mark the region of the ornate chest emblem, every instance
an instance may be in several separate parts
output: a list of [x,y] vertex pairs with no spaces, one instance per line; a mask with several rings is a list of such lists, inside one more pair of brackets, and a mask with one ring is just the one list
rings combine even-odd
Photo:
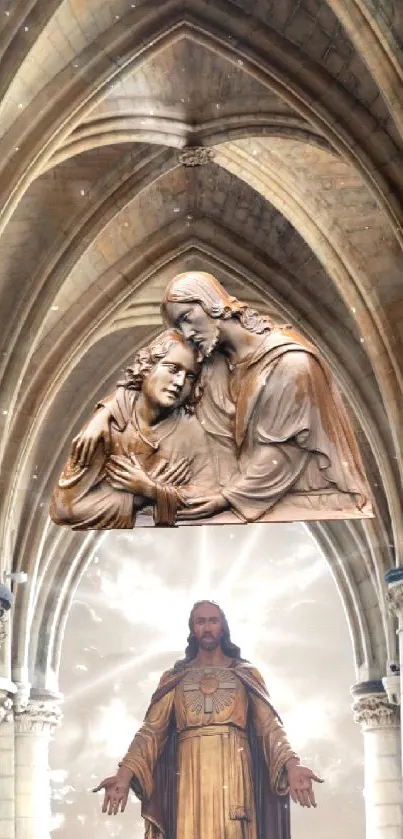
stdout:
[[200,669],[196,668],[189,671],[184,678],[183,685],[186,708],[198,713],[203,709],[205,713],[218,712],[229,706],[234,701],[236,690],[236,682],[234,674],[227,668]]

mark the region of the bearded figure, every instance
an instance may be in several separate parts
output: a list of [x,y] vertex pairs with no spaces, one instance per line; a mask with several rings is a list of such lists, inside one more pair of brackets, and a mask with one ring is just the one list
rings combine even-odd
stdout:
[[174,278],[167,287],[161,312],[168,323],[181,331],[184,337],[196,347],[203,361],[203,395],[197,407],[197,415],[208,437],[212,456],[218,470],[220,489],[218,493],[203,493],[179,514],[183,521],[212,516],[230,510],[244,521],[271,520],[297,520],[368,517],[372,515],[370,495],[360,454],[342,400],[330,371],[316,349],[288,326],[280,326],[230,295],[214,277],[204,272],[190,271]]
[[152,699],[143,724],[135,736],[115,775],[103,780],[94,791],[104,790],[103,812],[113,814],[125,809],[130,789],[141,799],[146,839],[284,839],[290,839],[290,817],[289,796],[304,807],[316,806],[312,782],[321,780],[308,768],[301,765],[300,760],[289,744],[279,716],[272,705],[261,674],[241,657],[240,649],[232,643],[226,618],[219,606],[211,601],[199,601],[192,609],[189,621],[190,632],[185,657],[164,674]]

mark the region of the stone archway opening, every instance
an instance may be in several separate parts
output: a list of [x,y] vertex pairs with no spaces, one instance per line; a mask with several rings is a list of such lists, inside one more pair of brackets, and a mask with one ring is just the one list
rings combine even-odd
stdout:
[[[358,837],[364,830],[362,738],[350,712],[349,689],[355,678],[354,657],[343,607],[328,564],[312,533],[302,524],[289,524],[186,528],[175,529],[167,540],[165,531],[148,529],[126,533],[110,532],[96,550],[78,585],[66,624],[60,664],[60,688],[64,695],[64,722],[55,735],[50,754],[53,791],[53,824],[60,839],[73,835],[84,839],[90,825],[108,836],[138,839],[143,835],[139,804],[134,801],[120,820],[104,819],[100,813],[100,800],[87,793],[98,777],[111,774],[142,718],[162,672],[184,653],[188,614],[194,601],[206,597],[215,599],[226,611],[233,640],[241,646],[242,653],[264,673],[273,701],[283,717],[291,742],[327,778],[326,796],[320,794],[318,817],[310,827],[312,839],[319,839],[325,831],[328,839],[337,839],[343,829],[354,827]],[[293,811],[293,839],[303,839],[307,828],[306,813]]]

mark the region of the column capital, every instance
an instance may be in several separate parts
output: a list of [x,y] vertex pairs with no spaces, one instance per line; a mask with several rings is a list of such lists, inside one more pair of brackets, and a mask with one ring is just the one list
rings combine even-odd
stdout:
[[362,682],[354,686],[351,690],[353,698],[353,704],[352,706],[354,721],[360,724],[363,732],[369,730],[394,727],[399,725],[399,721],[400,715],[398,706],[390,703],[381,681]]
[[24,701],[15,705],[14,710],[15,729],[17,734],[40,734],[53,733],[54,729],[60,724],[62,716],[61,707],[62,696],[43,691],[32,691],[31,696]]
[[403,622],[403,568],[396,568],[388,571],[385,575],[385,580],[388,586],[388,590],[386,595],[386,599],[389,609],[399,620],[399,622]]

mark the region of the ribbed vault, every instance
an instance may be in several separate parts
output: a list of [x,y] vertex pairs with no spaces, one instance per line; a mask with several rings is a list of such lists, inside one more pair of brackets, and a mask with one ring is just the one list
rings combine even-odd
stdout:
[[[191,266],[208,268],[237,296],[295,326],[321,349],[338,381],[356,431],[373,489],[376,519],[365,522],[335,522],[312,525],[313,533],[329,562],[350,626],[358,678],[380,678],[395,655],[394,626],[384,607],[384,571],[402,561],[402,378],[403,374],[402,231],[402,16],[392,5],[342,0],[288,0],[282,4],[247,0],[173,0],[58,2],[27,1],[5,8],[0,39],[1,93],[0,173],[2,186],[0,283],[1,465],[2,493],[0,511],[4,570],[26,570],[30,582],[17,592],[12,657],[13,679],[55,689],[65,620],[76,587],[95,549],[100,534],[74,534],[53,526],[48,517],[49,496],[71,440],[99,398],[111,389],[131,355],[161,328],[159,305],[165,286],[174,273]],[[182,166],[179,151],[192,144],[211,147],[213,161],[193,169]]]

